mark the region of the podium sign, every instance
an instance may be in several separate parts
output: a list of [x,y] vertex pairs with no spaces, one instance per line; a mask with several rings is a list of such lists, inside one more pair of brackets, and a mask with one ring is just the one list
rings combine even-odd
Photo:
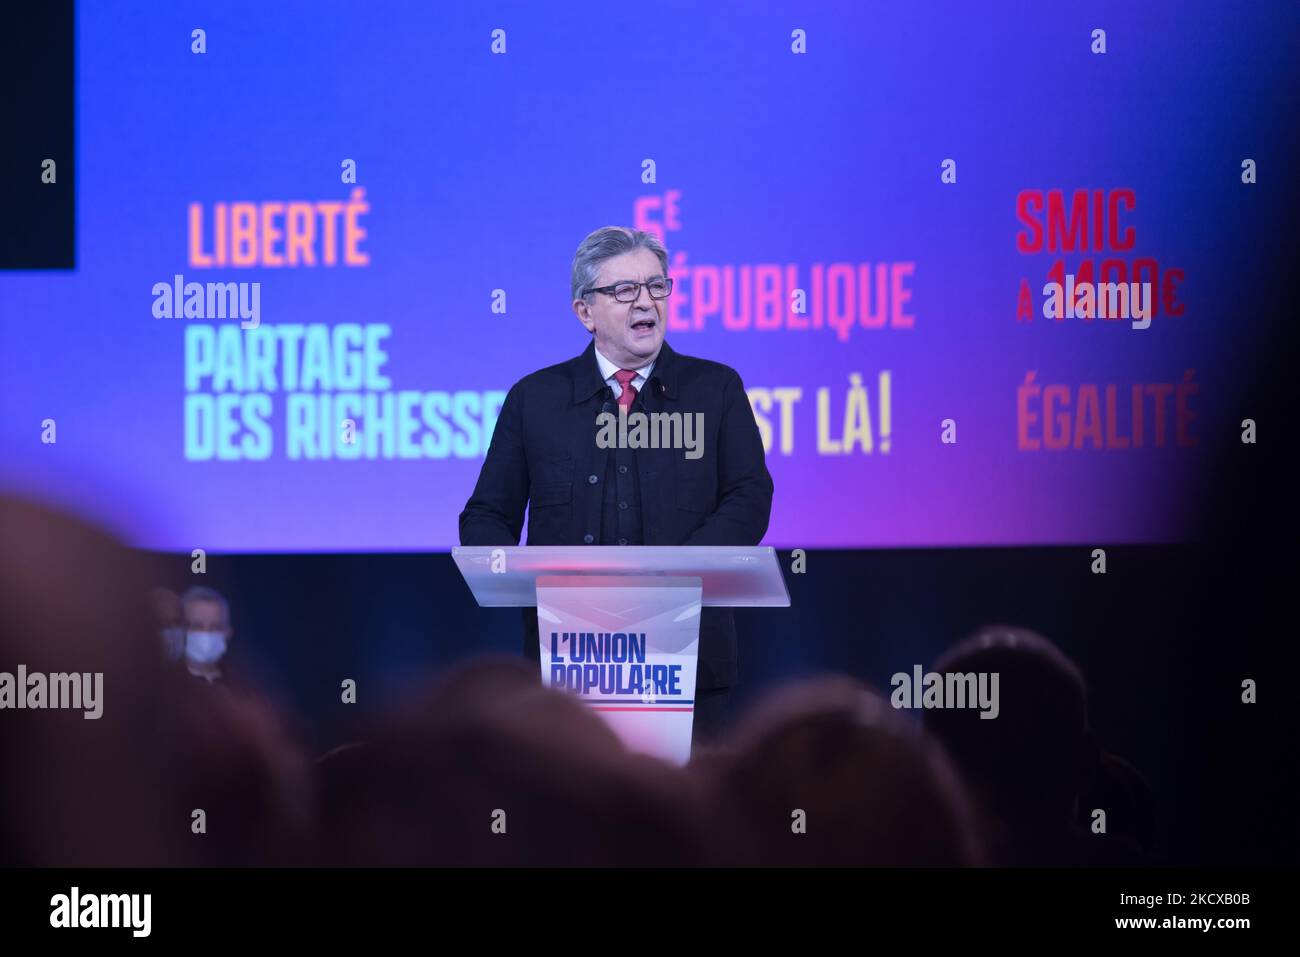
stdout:
[[690,758],[702,588],[700,578],[612,576],[546,576],[538,578],[536,586],[542,680],[545,684],[580,695],[593,710],[597,710],[629,749],[653,754],[682,765]]
[[789,607],[790,599],[772,547],[745,546],[461,546],[451,554],[481,607],[537,606],[542,682],[578,695],[609,724],[629,749],[649,753],[682,765],[689,759],[693,724],[701,607]]

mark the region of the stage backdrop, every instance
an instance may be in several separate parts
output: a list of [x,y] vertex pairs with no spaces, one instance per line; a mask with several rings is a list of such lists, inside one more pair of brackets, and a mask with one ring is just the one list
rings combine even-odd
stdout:
[[1258,252],[1254,223],[1291,174],[1285,144],[1296,115],[1296,4],[1173,3],[908,3],[565,4],[81,3],[77,19],[77,268],[0,275],[1,482],[102,518],[145,548],[259,551],[435,550],[457,544],[457,516],[473,486],[505,391],[524,374],[580,353],[589,339],[570,310],[569,269],[579,240],[607,223],[657,231],[672,254],[668,339],[679,352],[723,361],[740,371],[761,425],[777,490],[767,543],[784,547],[1159,542],[1190,535],[1207,451],[1241,439],[1233,392],[1256,352],[1255,319],[1235,307]]

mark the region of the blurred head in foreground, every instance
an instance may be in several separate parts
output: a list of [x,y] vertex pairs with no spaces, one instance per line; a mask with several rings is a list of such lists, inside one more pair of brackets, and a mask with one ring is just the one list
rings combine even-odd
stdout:
[[[166,663],[158,648],[158,595],[151,603],[147,572],[138,556],[101,529],[38,505],[0,498],[0,674],[0,685],[25,696],[23,709],[4,697],[0,721],[0,864],[23,866],[137,866],[206,863],[262,863],[279,859],[280,836],[299,833],[303,819],[302,780],[271,716],[255,705],[223,698]],[[68,688],[82,690],[80,707],[69,707]],[[204,811],[205,830],[195,829],[195,810]]]
[[[184,831],[164,832],[159,826],[166,798],[156,789],[157,767],[151,763],[164,727],[160,697],[164,666],[148,599],[147,578],[131,554],[107,533],[40,506],[0,498],[0,647],[0,673],[89,676],[88,688],[98,686],[97,719],[84,709],[39,707],[0,712],[0,854],[7,863],[23,865],[116,865],[152,863],[169,860]],[[19,694],[35,690],[30,683]]]
[[488,659],[462,666],[438,683],[422,706],[392,718],[363,743],[334,750],[319,762],[324,863],[360,866],[652,866],[704,864],[706,841],[698,795],[687,774],[654,759],[628,753],[604,722],[573,696],[540,686],[534,667],[515,659]]
[[1094,755],[1089,734],[1084,680],[1076,665],[1046,638],[1027,629],[990,625],[950,649],[933,665],[936,672],[1000,674],[1000,710],[996,720],[982,720],[975,709],[937,709],[924,711],[925,728],[942,742],[961,769],[991,821],[1000,859],[1006,863],[1047,862],[1070,855],[1059,843],[1068,839],[1077,796]]
[[800,866],[969,866],[984,863],[962,782],[940,749],[888,705],[887,701],[848,678],[825,678],[794,685],[767,700],[742,723],[729,754],[716,756],[699,771],[710,781],[719,828],[730,822],[731,860],[740,864]]

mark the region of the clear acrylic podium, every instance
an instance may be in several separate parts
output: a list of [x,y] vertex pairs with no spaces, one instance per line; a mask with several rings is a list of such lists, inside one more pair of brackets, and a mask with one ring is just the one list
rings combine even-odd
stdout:
[[454,548],[451,555],[481,607],[537,607],[542,682],[577,694],[608,723],[628,747],[684,765],[690,758],[701,607],[790,607],[790,598],[773,548],[762,546],[476,546]]

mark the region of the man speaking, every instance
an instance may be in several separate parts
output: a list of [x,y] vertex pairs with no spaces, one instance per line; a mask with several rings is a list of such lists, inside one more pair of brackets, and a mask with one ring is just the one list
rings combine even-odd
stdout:
[[[665,301],[672,291],[666,248],[651,233],[607,226],[588,235],[578,247],[571,270],[572,309],[593,339],[580,356],[528,375],[513,386],[505,398],[476,487],[458,521],[462,546],[518,545],[527,507],[529,545],[758,545],[768,526],[773,489],[756,423],[739,375],[726,365],[678,354],[665,341]],[[694,724],[696,743],[716,737],[728,724],[730,691],[738,678],[735,620],[730,609],[705,608],[701,613]],[[688,456],[682,449],[612,447],[598,440],[600,414],[625,411],[629,414],[679,413],[702,424],[703,443]],[[536,612],[525,611],[525,652],[536,661],[540,656]]]

